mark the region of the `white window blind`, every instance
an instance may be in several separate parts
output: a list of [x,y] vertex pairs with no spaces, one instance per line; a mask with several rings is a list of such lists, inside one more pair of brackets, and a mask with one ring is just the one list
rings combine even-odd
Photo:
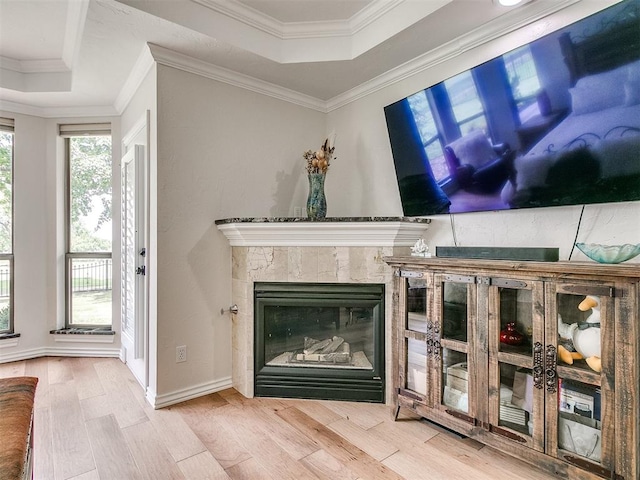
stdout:
[[90,124],[63,124],[59,125],[59,136],[66,138],[78,136],[106,136],[111,135],[111,123],[92,123]]
[[13,132],[14,130],[14,119],[12,119],[0,117],[0,131],[4,131]]

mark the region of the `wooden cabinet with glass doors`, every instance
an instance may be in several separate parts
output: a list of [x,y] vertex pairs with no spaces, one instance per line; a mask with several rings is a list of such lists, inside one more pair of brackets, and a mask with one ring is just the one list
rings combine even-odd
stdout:
[[605,265],[577,262],[521,262],[411,257],[390,257],[385,260],[395,269],[393,362],[397,365],[394,389],[395,413],[405,407],[428,419],[567,478],[584,479],[595,478],[638,479],[640,475],[640,372],[640,265]]

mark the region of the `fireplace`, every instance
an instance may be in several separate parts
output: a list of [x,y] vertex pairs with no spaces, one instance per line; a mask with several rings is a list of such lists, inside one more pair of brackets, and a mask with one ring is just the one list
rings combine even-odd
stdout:
[[256,396],[327,399],[376,402],[385,402],[384,307],[385,284],[353,283],[319,283],[255,282],[254,287],[254,363],[254,391]]

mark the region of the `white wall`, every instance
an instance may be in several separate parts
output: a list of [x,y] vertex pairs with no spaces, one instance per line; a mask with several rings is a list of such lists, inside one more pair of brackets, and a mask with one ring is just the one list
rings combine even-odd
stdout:
[[[216,219],[236,217],[285,216],[293,214],[293,205],[306,199],[306,178],[302,153],[309,148],[318,148],[325,136],[325,115],[279,100],[171,68],[158,65],[158,80],[157,239],[158,403],[163,404],[172,398],[193,395],[231,385],[231,317],[227,314],[221,315],[220,310],[231,305],[231,250],[227,241],[214,225]],[[187,363],[175,363],[175,346],[187,345]]]
[[[155,271],[157,263],[157,124],[157,67],[153,65],[128,103],[121,116],[121,129],[123,137],[130,135],[132,130],[138,127],[141,120],[147,118],[147,110],[149,114],[149,144],[145,146],[149,159],[149,219],[149,234],[147,248],[146,267],[150,273]],[[151,274],[147,276],[149,284],[148,299],[148,316],[149,322],[145,349],[148,360],[147,385],[147,396],[150,402],[154,405],[157,389],[157,330],[156,326],[157,310],[157,276]],[[119,170],[121,168],[119,159],[117,162]]]

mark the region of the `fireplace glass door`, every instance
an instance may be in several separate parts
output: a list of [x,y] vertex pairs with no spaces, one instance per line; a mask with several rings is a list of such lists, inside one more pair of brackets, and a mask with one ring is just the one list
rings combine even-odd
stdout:
[[383,345],[384,307],[384,286],[376,284],[255,283],[255,360],[255,396],[271,396],[305,398],[319,398],[384,402],[384,352]]

